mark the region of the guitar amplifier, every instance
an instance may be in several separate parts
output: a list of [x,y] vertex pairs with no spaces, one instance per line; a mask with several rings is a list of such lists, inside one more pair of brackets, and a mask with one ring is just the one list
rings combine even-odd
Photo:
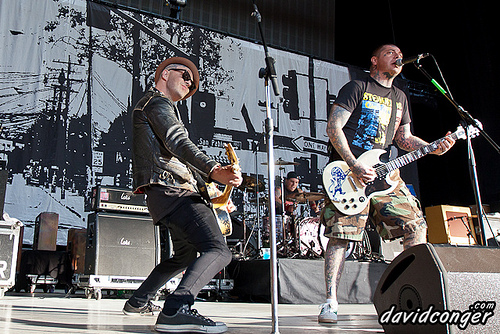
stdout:
[[477,240],[472,223],[471,216],[471,212],[469,207],[464,207],[445,205],[437,205],[439,206],[426,207],[425,209],[427,225],[428,225],[428,242],[435,244],[441,244],[470,245],[477,244],[476,241]]
[[146,202],[146,194],[134,194],[131,189],[108,186],[98,186],[93,188],[92,193],[91,207],[92,211],[103,211],[131,213],[140,214],[147,214],[149,213]]

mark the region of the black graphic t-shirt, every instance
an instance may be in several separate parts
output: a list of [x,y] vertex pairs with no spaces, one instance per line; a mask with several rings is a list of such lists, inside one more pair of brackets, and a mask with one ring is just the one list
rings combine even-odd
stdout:
[[[343,129],[353,154],[357,157],[366,151],[379,148],[385,148],[392,143],[392,138],[386,139],[392,111],[391,88],[384,87],[370,77],[366,80],[354,80],[349,82],[341,88],[335,103],[351,112],[351,116]],[[411,122],[406,95],[398,88],[393,86],[396,101],[397,111],[395,122],[395,130],[401,125],[407,124]],[[337,152],[333,149],[331,160],[339,160],[341,159]]]

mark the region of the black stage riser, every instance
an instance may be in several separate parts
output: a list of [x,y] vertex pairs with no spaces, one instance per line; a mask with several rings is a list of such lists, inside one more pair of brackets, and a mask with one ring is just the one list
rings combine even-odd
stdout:
[[[324,303],[326,297],[324,275],[324,259],[294,259],[280,258],[278,262],[278,278],[279,302],[293,304],[317,304]],[[339,285],[338,298],[340,303],[357,303],[361,304],[372,303],[372,297],[379,280],[388,264],[369,262],[346,261],[343,274]],[[250,261],[233,261],[228,268],[228,275],[234,279],[234,288],[231,294],[239,296],[243,300],[270,302],[270,260],[252,260]]]

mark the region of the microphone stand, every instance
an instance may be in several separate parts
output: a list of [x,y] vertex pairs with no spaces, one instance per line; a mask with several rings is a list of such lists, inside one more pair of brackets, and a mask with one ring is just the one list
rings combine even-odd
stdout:
[[[450,93],[445,90],[436,80],[432,78],[426,70],[422,66],[417,59],[414,63],[415,67],[423,73],[423,74],[446,98],[456,109],[465,124],[475,127],[479,132],[493,147],[500,155],[500,146],[494,142],[492,138],[484,131],[480,122],[472,117],[470,113],[467,111],[454,100]],[[481,198],[478,179],[475,158],[470,135],[466,125],[465,127],[467,130],[467,136],[468,154],[470,175],[475,198],[478,221],[481,231],[481,235],[484,245],[488,245],[486,240],[483,208]]]
[[261,68],[259,72],[259,78],[264,78],[265,83],[266,101],[266,110],[265,131],[267,142],[268,174],[269,187],[268,191],[269,203],[270,246],[271,286],[272,320],[272,333],[279,334],[278,321],[278,305],[277,258],[276,235],[275,188],[275,175],[274,177],[275,162],[273,149],[274,145],[273,129],[274,127],[271,112],[271,89],[268,82],[271,81],[275,95],[278,96],[279,94],[276,77],[276,71],[274,66],[275,60],[269,56],[267,46],[265,42],[261,21],[261,16],[255,3],[255,0],[253,0],[253,9],[252,15],[256,18],[264,48],[266,68]]

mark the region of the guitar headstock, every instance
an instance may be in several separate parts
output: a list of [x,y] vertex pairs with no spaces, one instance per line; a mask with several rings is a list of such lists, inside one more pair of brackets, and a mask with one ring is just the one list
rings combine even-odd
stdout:
[[[469,138],[473,138],[479,135],[479,129],[476,127],[472,125],[468,125],[467,128],[467,132],[461,125],[457,127],[457,131],[454,134],[456,135],[457,139],[466,139],[468,134],[471,137]],[[482,129],[482,125],[480,123],[480,125]]]
[[[474,138],[480,134],[480,131],[476,126],[470,125],[467,128],[467,132],[470,137],[470,138]],[[479,123],[480,128],[482,129],[482,125],[483,124]]]
[[226,143],[225,146],[226,154],[230,162],[233,166],[233,168],[239,167],[239,160],[235,153],[234,149],[230,143]]

